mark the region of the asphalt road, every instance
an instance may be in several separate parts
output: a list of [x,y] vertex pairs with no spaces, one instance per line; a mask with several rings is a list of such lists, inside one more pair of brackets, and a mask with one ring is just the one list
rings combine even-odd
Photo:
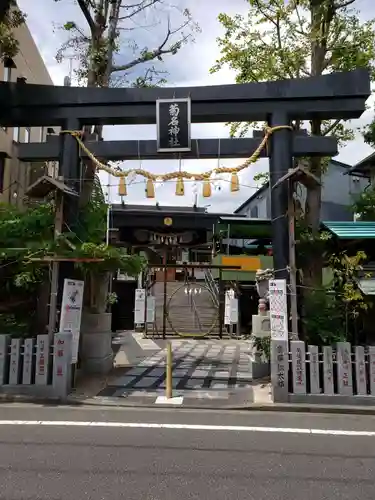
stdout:
[[[88,499],[171,500],[199,499],[206,500],[290,500],[294,499],[315,500],[373,500],[375,488],[375,417],[367,417],[256,413],[172,411],[78,409],[19,406],[0,406],[0,499],[55,500],[59,499],[80,500]],[[365,430],[369,435],[357,435]]]

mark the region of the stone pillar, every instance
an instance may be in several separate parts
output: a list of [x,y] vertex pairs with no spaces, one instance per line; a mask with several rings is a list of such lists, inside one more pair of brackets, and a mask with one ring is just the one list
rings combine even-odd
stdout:
[[81,352],[82,368],[84,372],[95,374],[104,374],[108,373],[112,370],[113,364],[112,338],[111,323],[111,313],[91,313],[83,310],[81,324]]

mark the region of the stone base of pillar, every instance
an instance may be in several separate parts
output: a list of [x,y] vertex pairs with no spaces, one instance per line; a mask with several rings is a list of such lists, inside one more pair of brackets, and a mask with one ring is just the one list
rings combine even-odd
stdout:
[[82,369],[85,373],[96,374],[105,374],[110,372],[113,367],[113,361],[114,355],[112,349],[111,313],[99,313],[99,314],[83,312],[81,326],[81,351]]

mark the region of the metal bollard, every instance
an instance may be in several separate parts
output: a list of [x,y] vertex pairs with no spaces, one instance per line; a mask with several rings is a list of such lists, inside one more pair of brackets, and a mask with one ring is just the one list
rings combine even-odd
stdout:
[[172,348],[171,343],[169,340],[167,343],[167,347],[166,368],[166,398],[171,400],[172,396],[172,366],[173,362],[172,357]]

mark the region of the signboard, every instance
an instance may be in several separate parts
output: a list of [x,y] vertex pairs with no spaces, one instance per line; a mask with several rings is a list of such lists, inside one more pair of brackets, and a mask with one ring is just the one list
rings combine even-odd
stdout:
[[83,303],[84,282],[79,280],[65,279],[64,282],[63,294],[59,330],[62,333],[72,332],[72,358],[71,363],[74,364],[78,362],[78,353],[82,311]]
[[224,321],[224,325],[238,324],[238,300],[235,296],[234,290],[230,289],[225,292],[225,298]]
[[135,302],[134,317],[134,321],[135,325],[139,325],[144,324],[145,320],[145,290],[140,288],[139,288],[135,290]]
[[286,280],[280,279],[274,279],[269,281],[269,297],[270,315],[271,337],[272,340],[288,340],[287,296],[286,293]]
[[161,99],[156,101],[157,142],[157,152],[182,152],[191,150],[191,102],[190,98],[182,98],[178,99]]

